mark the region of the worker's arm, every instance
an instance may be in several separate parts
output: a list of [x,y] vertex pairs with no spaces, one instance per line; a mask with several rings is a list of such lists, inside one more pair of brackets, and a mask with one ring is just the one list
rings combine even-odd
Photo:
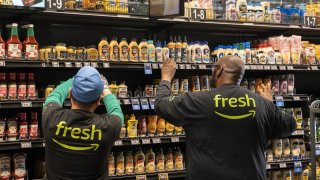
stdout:
[[121,109],[119,102],[115,96],[111,93],[109,89],[104,89],[103,92],[103,97],[104,95],[103,101],[106,107],[106,112],[110,114],[116,116],[120,119],[121,125],[121,127],[124,123],[124,116]]
[[69,95],[69,91],[73,81],[73,79],[69,79],[69,80],[61,84],[54,89],[49,95],[46,99],[45,103],[44,103],[43,107],[45,107],[50,103],[54,102],[58,104],[61,108],[62,107],[64,102]]

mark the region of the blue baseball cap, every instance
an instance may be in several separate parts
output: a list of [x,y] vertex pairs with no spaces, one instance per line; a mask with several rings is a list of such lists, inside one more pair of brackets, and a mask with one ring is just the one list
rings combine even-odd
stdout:
[[98,99],[103,91],[104,85],[100,77],[100,75],[98,71],[94,68],[92,67],[86,66],[82,68],[81,68],[75,76],[73,80],[72,89],[72,96],[78,101],[84,103],[89,103],[94,101]]

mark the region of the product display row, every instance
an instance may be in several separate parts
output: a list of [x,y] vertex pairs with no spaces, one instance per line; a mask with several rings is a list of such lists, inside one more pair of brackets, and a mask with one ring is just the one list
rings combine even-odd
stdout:
[[294,170],[294,169],[281,170],[269,172],[267,172],[267,180],[308,180],[312,178],[309,178],[309,170],[310,169],[306,168],[302,170],[303,171],[299,173],[295,173]]
[[1,154],[0,157],[0,167],[1,165],[0,172],[0,179],[23,179],[27,176],[26,163],[26,154],[24,153],[16,153],[12,154]]

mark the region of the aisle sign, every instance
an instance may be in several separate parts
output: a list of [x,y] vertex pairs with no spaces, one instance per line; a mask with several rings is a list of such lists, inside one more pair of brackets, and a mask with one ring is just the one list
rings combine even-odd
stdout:
[[21,148],[31,148],[32,146],[31,142],[21,142]]
[[45,0],[45,8],[48,10],[61,10],[65,9],[65,0]]
[[318,24],[317,17],[311,16],[305,16],[304,21],[304,26],[309,27],[317,28],[318,26]]
[[146,75],[151,75],[152,73],[152,67],[150,63],[144,63],[144,71]]
[[205,9],[191,8],[191,20],[198,21],[207,19],[206,18],[206,11]]
[[158,180],[169,180],[169,176],[168,173],[159,173],[158,176]]
[[300,161],[296,162],[294,162],[294,173],[301,173],[302,171],[302,165]]
[[146,175],[137,175],[136,178],[136,180],[147,180],[147,179]]

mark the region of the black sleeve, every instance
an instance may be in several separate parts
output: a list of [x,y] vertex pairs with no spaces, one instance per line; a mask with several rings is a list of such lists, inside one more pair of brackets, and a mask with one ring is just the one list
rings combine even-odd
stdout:
[[51,102],[49,103],[45,106],[43,107],[42,114],[42,127],[44,128],[46,124],[50,122],[50,117],[53,117],[54,112],[59,109],[61,108],[59,104],[55,102]]
[[170,123],[176,126],[186,126],[188,122],[190,122],[193,120],[198,120],[208,116],[206,112],[204,112],[204,103],[202,99],[203,92],[195,93],[188,93],[184,95],[178,97],[174,97],[171,93],[170,86],[171,86],[170,82],[166,81],[161,81],[158,87],[155,104],[155,109],[156,113]]
[[266,107],[269,124],[269,139],[273,139],[286,138],[292,134],[296,129],[296,121],[294,117],[286,112],[281,110],[272,103],[273,102],[267,101],[266,103]]
[[115,142],[118,138],[119,139],[121,128],[121,119],[117,116],[109,114],[104,114],[103,117],[105,121],[106,127],[110,129],[110,132],[112,132],[113,139]]

